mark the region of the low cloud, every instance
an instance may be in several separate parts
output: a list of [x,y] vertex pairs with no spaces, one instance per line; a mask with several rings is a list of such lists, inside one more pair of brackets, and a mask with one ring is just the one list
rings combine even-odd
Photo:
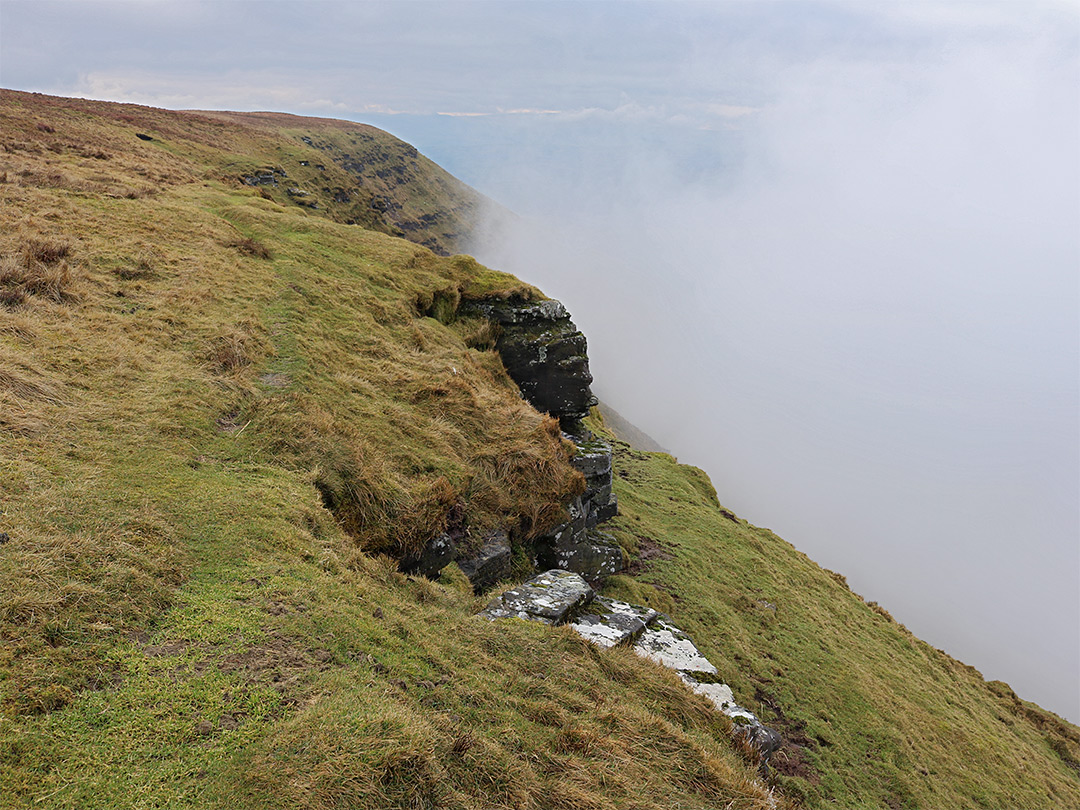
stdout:
[[724,503],[758,525],[769,525],[825,566],[840,570],[866,598],[878,600],[919,635],[1067,717],[1079,719],[1080,567],[1078,380],[1078,202],[1076,48],[1051,29],[1025,26],[946,36],[893,59],[831,54],[775,68],[767,102],[742,116],[740,139],[713,145],[739,148],[740,159],[696,182],[670,172],[663,152],[629,140],[608,143],[614,154],[556,190],[553,167],[522,164],[512,170],[531,192],[561,203],[484,255],[563,299],[589,337],[598,393],[667,447],[711,474]]

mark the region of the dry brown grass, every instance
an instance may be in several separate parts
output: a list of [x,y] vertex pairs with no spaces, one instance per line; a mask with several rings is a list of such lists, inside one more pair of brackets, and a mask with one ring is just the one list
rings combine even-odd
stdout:
[[10,308],[18,306],[35,297],[61,304],[77,302],[81,297],[77,275],[67,260],[72,254],[72,244],[67,240],[55,237],[30,237],[24,241],[17,255],[7,255],[0,258],[0,304]]
[[252,238],[246,237],[241,237],[228,242],[226,246],[236,249],[242,254],[256,258],[267,260],[272,259],[272,254],[269,248],[261,242]]
[[205,360],[215,373],[225,375],[234,375],[263,360],[268,354],[268,345],[261,335],[262,329],[252,321],[248,320],[222,329],[210,339],[204,353]]

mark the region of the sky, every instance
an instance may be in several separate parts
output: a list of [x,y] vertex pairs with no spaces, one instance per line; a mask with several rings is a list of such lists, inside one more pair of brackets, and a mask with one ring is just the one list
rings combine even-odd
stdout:
[[687,463],[707,469],[724,504],[757,525],[770,527],[933,644],[1071,720],[1080,721],[1080,95],[1080,4],[1073,2],[561,2],[72,2],[0,0],[0,85],[11,88],[175,108],[273,110],[367,121],[404,138],[459,177],[521,215],[513,229],[474,247],[482,261],[517,274],[564,301],[587,336],[598,394]]

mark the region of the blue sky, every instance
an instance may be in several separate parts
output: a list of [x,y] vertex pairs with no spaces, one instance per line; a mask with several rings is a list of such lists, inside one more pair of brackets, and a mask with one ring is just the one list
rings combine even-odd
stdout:
[[1080,720],[1080,446],[1078,381],[1080,172],[1077,158],[1080,7],[1076,2],[443,2],[0,2],[0,84],[6,87],[178,108],[276,110],[373,122],[410,141],[451,171],[525,217],[512,235],[476,248],[480,257],[561,297],[588,335],[599,393],[685,460],[709,471],[725,504],[756,524],[768,526],[885,606],[922,637],[1074,721]]

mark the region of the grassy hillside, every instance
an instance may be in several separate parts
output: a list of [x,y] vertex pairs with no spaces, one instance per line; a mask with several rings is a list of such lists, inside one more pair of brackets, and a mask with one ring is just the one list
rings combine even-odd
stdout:
[[632,576],[613,577],[607,584],[610,595],[646,604],[674,615],[747,706],[788,741],[772,760],[782,792],[811,806],[953,808],[1080,808],[1080,750],[1076,727],[1018,698],[1003,682],[985,682],[977,671],[919,640],[881,608],[850,591],[842,575],[825,570],[766,529],[753,527],[722,507],[706,475],[663,454],[638,452],[619,442],[615,462],[621,516],[607,526],[639,559]]
[[[661,668],[625,650],[598,651],[564,629],[474,618],[483,603],[453,565],[438,583],[402,576],[393,559],[449,525],[508,529],[518,543],[562,521],[563,496],[581,486],[555,422],[523,403],[478,322],[452,318],[460,299],[490,294],[541,295],[516,279],[395,237],[391,207],[353,205],[368,189],[368,174],[318,155],[356,154],[360,133],[386,144],[369,165],[412,163],[377,176],[401,217],[456,210],[467,220],[469,196],[389,136],[359,125],[264,115],[194,114],[4,92],[0,100],[0,807],[210,807],[233,808],[761,808],[800,802],[812,807],[1080,807],[1076,730],[919,641],[785,543],[723,511],[704,475],[663,455],[620,449],[616,483],[623,511],[615,530],[635,564],[608,589],[663,608],[691,633],[745,702],[792,741],[774,760],[778,800],[730,741],[730,723]],[[449,219],[437,216],[408,236],[451,251]],[[249,185],[277,168],[288,181]]]

